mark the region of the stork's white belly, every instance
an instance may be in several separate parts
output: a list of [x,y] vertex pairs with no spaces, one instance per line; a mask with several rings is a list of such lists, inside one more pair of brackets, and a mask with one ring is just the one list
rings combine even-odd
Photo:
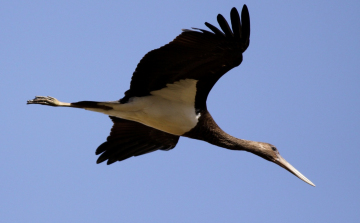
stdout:
[[[150,92],[151,95],[143,97],[136,97],[130,98],[128,103],[123,104],[107,102],[99,103],[102,105],[110,106],[114,109],[108,110],[96,111],[129,120],[136,121],[151,127],[176,135],[181,135],[189,131],[197,125],[199,115],[196,115],[195,108],[195,104],[196,86],[197,80],[190,79],[186,79],[175,82],[160,90]],[[88,109],[94,111],[96,109]]]

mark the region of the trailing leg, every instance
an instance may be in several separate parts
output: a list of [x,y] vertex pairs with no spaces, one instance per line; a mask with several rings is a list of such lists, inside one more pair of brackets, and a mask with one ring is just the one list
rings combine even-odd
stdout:
[[38,104],[51,106],[58,107],[70,107],[86,109],[88,110],[100,112],[109,110],[113,109],[112,107],[104,105],[104,104],[108,104],[113,105],[111,104],[116,104],[119,102],[102,102],[88,101],[72,102],[74,103],[61,102],[55,98],[48,96],[36,96],[33,100],[29,100],[28,99],[27,104]]

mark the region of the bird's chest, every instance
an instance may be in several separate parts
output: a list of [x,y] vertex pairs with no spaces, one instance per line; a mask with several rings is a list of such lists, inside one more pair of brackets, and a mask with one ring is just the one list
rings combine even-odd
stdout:
[[155,97],[146,98],[144,103],[151,105],[145,107],[141,110],[133,114],[131,118],[135,120],[144,124],[163,131],[173,134],[178,135],[182,135],[195,127],[198,121],[198,116],[196,115],[194,106],[189,104],[176,102],[161,98]]
[[146,125],[175,135],[182,135],[192,129],[197,125],[200,115],[196,114],[195,107],[196,84],[198,80],[188,79],[184,79],[176,82],[172,84],[168,84],[165,88],[155,91],[151,91],[151,95],[143,97],[134,97],[130,99],[128,103],[115,106],[113,111],[115,116],[139,122]]

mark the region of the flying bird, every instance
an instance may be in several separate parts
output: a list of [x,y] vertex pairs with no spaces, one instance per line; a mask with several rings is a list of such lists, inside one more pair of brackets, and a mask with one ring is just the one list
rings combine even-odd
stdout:
[[281,157],[276,147],[268,143],[245,140],[236,138],[223,131],[215,122],[207,109],[206,101],[210,91],[217,81],[229,70],[240,65],[243,59],[243,54],[249,45],[250,31],[250,20],[248,8],[244,5],[240,16],[236,8],[232,8],[230,15],[231,19],[231,27],[220,13],[217,17],[221,30],[206,22],[204,23],[211,31],[196,28],[186,29],[171,42],[157,49],[148,52],[141,60],[134,71],[130,85],[130,89],[126,91],[124,97],[117,101],[98,102],[94,101],[84,101],[69,103],[59,101],[52,97],[37,96],[32,100],[27,101],[27,104],[38,104],[59,107],[67,107],[80,108],[109,115],[113,123],[112,129],[106,141],[97,148],[96,153],[99,157],[96,163],[101,163],[105,161],[109,164],[158,150],[170,150],[174,148],[181,136],[205,141],[211,144],[231,150],[238,150],[250,152],[279,165],[310,185],[315,186],[312,182]]

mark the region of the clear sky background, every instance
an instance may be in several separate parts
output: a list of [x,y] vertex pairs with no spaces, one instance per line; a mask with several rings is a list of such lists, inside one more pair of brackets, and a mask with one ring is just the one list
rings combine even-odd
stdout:
[[[179,1],[1,1],[0,6],[0,86],[1,110],[0,222],[246,222],[360,222],[360,1],[354,1],[227,1],[189,0]],[[239,138],[267,142],[276,145],[283,157],[318,186],[312,187],[278,166],[250,153],[226,150],[201,141],[181,138],[176,148],[168,152],[159,151],[110,165],[96,163],[95,149],[108,137],[112,123],[108,116],[78,109],[45,107],[38,105],[26,105],[26,101],[37,95],[50,95],[67,102],[86,100],[108,101],[120,99],[128,88],[132,72],[144,54],[169,42],[185,28],[195,27],[205,28],[204,22],[209,22],[217,26],[216,17],[219,12],[229,19],[230,9],[234,6],[241,10],[243,4],[248,4],[251,20],[251,40],[242,64],[225,75],[211,91],[208,102],[209,110],[221,128]]]

